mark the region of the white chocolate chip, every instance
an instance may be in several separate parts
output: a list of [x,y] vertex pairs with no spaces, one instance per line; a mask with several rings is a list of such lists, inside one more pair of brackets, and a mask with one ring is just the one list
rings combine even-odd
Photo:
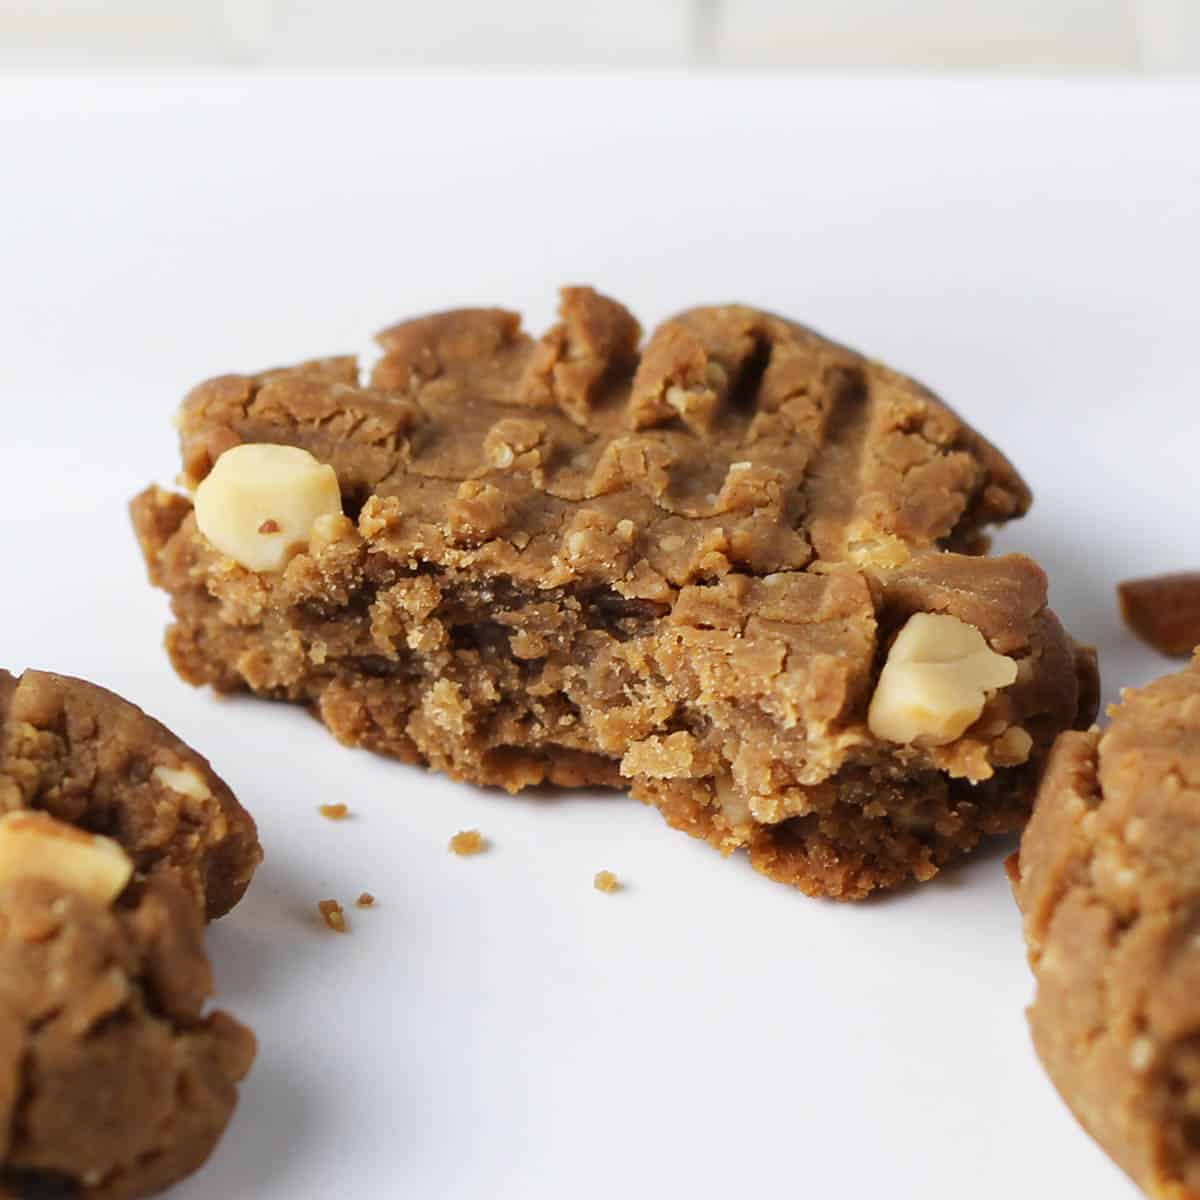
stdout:
[[169,789],[181,795],[200,800],[211,799],[211,789],[201,775],[193,767],[173,768],[160,765],[155,767],[152,772],[153,777]]
[[875,737],[898,743],[922,742],[927,745],[944,745],[957,739],[980,717],[989,692],[1011,685],[1018,675],[1015,661],[991,650],[979,630],[950,615],[918,613],[911,616],[893,643],[870,705],[867,724]]
[[886,572],[904,565],[910,559],[911,555],[907,547],[900,539],[890,535],[852,541],[848,548],[848,558],[860,567]]
[[221,455],[207,477],[197,486],[194,502],[197,524],[204,537],[217,549],[250,570],[262,572],[280,571],[294,553],[306,546],[319,517],[342,514],[338,479],[332,467],[319,463],[308,451],[292,446],[252,443],[235,446]]
[[1130,1047],[1129,1061],[1131,1067],[1135,1072],[1144,1073],[1153,1062],[1155,1054],[1155,1046],[1152,1039],[1143,1035],[1134,1039]]
[[681,414],[685,414],[693,406],[694,400],[692,395],[684,389],[677,386],[672,386],[667,389],[664,397],[667,404]]
[[132,862],[118,843],[108,838],[88,833],[39,811],[19,810],[0,817],[0,882],[29,877],[43,878],[79,892],[102,904],[109,904],[125,888],[133,872]]

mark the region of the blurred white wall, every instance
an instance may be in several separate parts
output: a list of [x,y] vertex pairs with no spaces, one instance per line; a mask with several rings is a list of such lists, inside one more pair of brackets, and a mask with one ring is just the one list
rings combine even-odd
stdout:
[[0,64],[9,69],[163,64],[297,66],[523,66],[667,68],[703,66],[839,69],[977,70],[1048,73],[1200,71],[1200,0],[422,0],[0,0]]

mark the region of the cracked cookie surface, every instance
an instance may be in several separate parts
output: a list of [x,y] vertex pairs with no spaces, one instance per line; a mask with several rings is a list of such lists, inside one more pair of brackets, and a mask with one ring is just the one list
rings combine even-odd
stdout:
[[1200,1195],[1200,658],[1185,670],[1124,694],[1106,730],[1063,734],[1054,750],[1016,861],[1009,864],[1038,990],[1028,1018],[1038,1054],[1057,1089],[1083,1126],[1129,1175],[1156,1200],[1193,1200]]
[[175,870],[208,919],[222,915],[241,898],[262,856],[254,821],[203,758],[139,708],[102,687],[69,677],[29,669],[18,678],[0,669],[0,813],[33,808],[92,833],[109,836],[121,845],[142,875],[167,867]]
[[[278,572],[253,572],[217,550],[199,529],[188,497],[151,487],[132,504],[151,579],[172,595],[171,658],[185,679],[309,704],[340,739],[512,791],[533,784],[626,786],[677,825],[727,851],[746,846],[757,868],[812,893],[848,898],[930,874],[988,834],[1021,825],[1042,756],[1059,730],[1089,721],[1095,706],[1094,666],[1046,608],[1045,577],[1027,558],[982,559],[986,526],[1024,513],[1030,493],[1005,458],[920,385],[784,319],[738,305],[694,310],[661,325],[642,345],[638,324],[622,306],[584,287],[564,290],[559,324],[536,341],[504,310],[462,310],[408,321],[381,334],[384,353],[365,384],[353,358],[324,359],[255,376],[225,376],[201,385],[185,400],[180,418],[185,484],[202,485],[223,453],[248,442],[300,447],[336,470],[344,516],[323,515],[305,547]],[[866,713],[886,653],[903,620],[916,612],[950,613],[973,625],[1017,666],[1014,684],[987,696],[977,720],[949,745],[892,744],[871,734]],[[251,527],[266,536],[278,524],[269,517]]]
[[226,1014],[202,1012],[212,989],[211,971],[202,946],[202,923],[191,896],[165,871],[140,884],[115,908],[44,878],[22,878],[0,884],[0,1193],[16,1196],[70,1195],[91,1200],[129,1200],[158,1192],[200,1167],[218,1141],[237,1101],[236,1084],[247,1074],[256,1051],[252,1033]]

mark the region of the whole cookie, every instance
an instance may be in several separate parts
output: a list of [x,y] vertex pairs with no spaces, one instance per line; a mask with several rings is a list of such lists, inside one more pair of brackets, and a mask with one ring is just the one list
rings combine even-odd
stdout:
[[1150,1195],[1165,1200],[1200,1198],[1200,657],[1185,670],[1124,694],[1107,730],[1064,734],[1056,744],[1017,858],[1010,867],[1038,990],[1029,1017],[1037,1053],[1058,1090],[1086,1130]]
[[1095,705],[1095,668],[1046,607],[1045,576],[1027,558],[981,559],[987,525],[1024,513],[1030,493],[1005,458],[920,385],[782,318],[741,306],[696,309],[661,325],[642,345],[639,325],[621,305],[584,287],[564,290],[560,323],[536,341],[503,309],[463,310],[410,320],[381,334],[384,355],[365,384],[353,358],[324,359],[255,376],[221,376],[187,397],[179,420],[188,497],[150,488],[132,506],[152,581],[170,593],[175,617],[167,648],[184,679],[309,704],[339,738],[486,785],[624,786],[724,852],[744,846],[758,869],[811,893],[847,898],[931,874],[987,834],[1016,828],[1025,820],[1043,754],[1060,730],[1090,721]]
[[136,870],[143,874],[169,867],[175,871],[209,919],[222,915],[239,900],[262,857],[254,821],[203,758],[139,708],[101,687],[74,678],[31,670],[17,678],[0,669],[0,813],[24,809],[39,809],[82,829],[111,837],[132,857]]

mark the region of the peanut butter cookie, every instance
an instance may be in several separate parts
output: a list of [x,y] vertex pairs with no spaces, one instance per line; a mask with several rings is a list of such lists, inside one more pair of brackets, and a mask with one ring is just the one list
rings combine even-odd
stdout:
[[784,319],[740,305],[693,310],[663,324],[643,344],[638,324],[623,306],[584,287],[563,291],[560,322],[537,340],[506,310],[462,310],[411,320],[382,333],[383,356],[365,382],[351,357],[208,381],[186,397],[179,420],[187,496],[151,487],[133,502],[133,517],[153,582],[172,596],[168,652],[185,680],[308,704],[341,740],[512,791],[532,785],[627,787],[677,825],[727,851],[745,847],[759,870],[810,893],[849,899],[914,878],[923,879],[988,835],[1023,824],[1045,751],[1060,731],[1090,721],[1096,704],[1095,665],[1047,609],[1044,575],[1026,558],[983,559],[987,526],[1023,514],[1031,496],[1007,459],[919,384]]
[[0,813],[26,809],[41,810],[82,829],[113,838],[130,856],[140,875],[170,866],[209,919],[222,915],[239,900],[262,856],[254,821],[202,757],[134,705],[101,687],[70,677],[30,670],[18,678],[0,669]]
[[1036,1050],[1056,1087],[1086,1130],[1141,1187],[1158,1200],[1193,1200],[1200,1195],[1200,661],[1197,657],[1185,670],[1123,695],[1106,730],[1063,734],[1055,747],[1017,858],[1009,864],[1038,990],[1029,1015]]
[[252,1033],[223,1012],[204,1013],[213,978],[202,946],[203,920],[193,898],[173,868],[164,867],[143,878],[117,842],[82,831],[39,812],[21,810],[0,817],[0,1193],[17,1196],[68,1195],[94,1200],[127,1200],[156,1193],[199,1167],[219,1140],[237,1100],[236,1084],[247,1072],[256,1052]]

